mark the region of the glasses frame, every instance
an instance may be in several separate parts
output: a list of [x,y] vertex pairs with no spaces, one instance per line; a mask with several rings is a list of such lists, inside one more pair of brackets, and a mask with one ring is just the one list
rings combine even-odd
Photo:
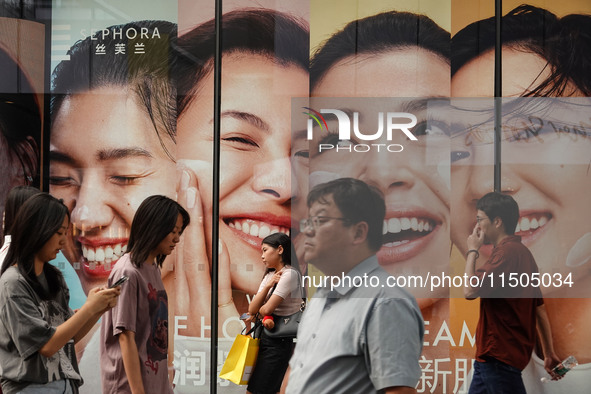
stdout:
[[311,228],[316,230],[325,223],[325,222],[320,223],[319,220],[325,220],[327,222],[331,220],[341,220],[345,222],[349,222],[349,219],[341,217],[332,217],[319,215],[317,216],[311,216],[305,219],[300,220],[299,224],[300,226],[300,232],[304,232]]

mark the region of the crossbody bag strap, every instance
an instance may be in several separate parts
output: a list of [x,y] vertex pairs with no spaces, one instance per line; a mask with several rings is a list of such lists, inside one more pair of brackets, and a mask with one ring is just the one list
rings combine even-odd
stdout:
[[299,284],[301,291],[302,303],[300,309],[300,311],[303,311],[305,308],[307,304],[307,302],[305,290],[303,285],[303,281],[301,273],[299,273],[299,279],[300,283]]
[[300,286],[302,295],[302,299],[304,302],[305,303],[307,302],[306,293],[301,275],[300,276]]
[[[304,310],[306,306],[307,302],[304,289],[302,285],[302,278],[300,273],[299,278],[299,282],[300,280],[299,286],[301,290],[302,304],[300,310]],[[268,301],[275,290],[278,284],[279,283],[275,283],[267,297],[265,301],[265,303]],[[294,268],[289,268],[292,269]]]
[[[275,283],[271,290],[268,294],[263,304],[263,305],[267,303],[275,290],[277,286],[277,283]],[[256,317],[258,321],[261,321],[262,317],[263,318],[257,311],[257,313]]]
[[267,297],[265,301],[265,303],[269,300],[276,288],[278,284],[279,283],[275,283]]

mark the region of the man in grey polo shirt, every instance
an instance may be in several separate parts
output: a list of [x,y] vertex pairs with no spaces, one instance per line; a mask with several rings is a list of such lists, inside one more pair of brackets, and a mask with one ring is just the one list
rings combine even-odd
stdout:
[[[290,365],[286,393],[412,393],[422,373],[418,362],[422,349],[424,324],[415,299],[403,289],[387,286],[388,274],[379,266],[376,254],[382,244],[382,234],[385,206],[381,193],[363,182],[352,178],[341,178],[315,187],[308,196],[309,218],[302,221],[301,230],[305,237],[305,261],[313,264],[327,275],[327,286],[319,289],[307,307],[299,327],[297,344]],[[331,288],[331,283],[336,284],[336,277],[341,278],[341,285]]]

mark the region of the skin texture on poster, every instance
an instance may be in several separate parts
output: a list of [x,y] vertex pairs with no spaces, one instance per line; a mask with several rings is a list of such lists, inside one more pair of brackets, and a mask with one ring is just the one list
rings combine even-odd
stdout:
[[[85,292],[93,285],[106,285],[110,270],[125,250],[132,218],[139,204],[149,195],[162,194],[175,199],[174,133],[176,129],[176,86],[171,79],[172,50],[176,37],[177,0],[105,1],[82,0],[75,2],[52,2],[51,79],[54,108],[51,118],[49,192],[64,199],[76,221],[64,252],[75,269]],[[100,371],[95,367],[99,362],[99,338],[97,329],[87,343],[80,343],[77,349],[81,370],[87,383],[81,387],[81,393],[94,393],[93,388],[100,387]],[[166,259],[162,273],[169,273],[170,261]]]
[[[291,97],[307,96],[307,30],[297,19],[268,10],[228,13],[225,18],[234,31],[228,33],[228,54],[223,57],[222,150],[220,221],[222,242],[229,251],[232,288],[252,295],[256,291],[264,270],[260,255],[260,239],[273,231],[288,233],[291,225],[289,203],[291,198],[290,181],[290,109]],[[200,204],[193,204],[204,210],[203,221],[207,232],[210,227],[211,207],[211,156],[212,115],[210,110],[213,99],[213,75],[210,70],[201,71],[193,69],[180,73],[179,86],[185,81],[184,74],[191,78],[198,75],[195,87],[190,89],[197,91],[185,107],[180,100],[178,126],[179,164],[184,166],[179,195],[186,194],[186,190],[199,187]],[[263,36],[248,43],[233,35],[249,23],[270,26],[275,23],[280,37],[273,42],[273,36]],[[180,38],[180,48],[199,50],[198,42],[207,34],[211,37],[213,24],[209,23]],[[286,46],[288,29],[296,34],[291,43],[301,46],[299,53]],[[189,245],[185,242],[183,255],[190,257],[189,247],[203,251],[202,245]],[[235,301],[239,308],[244,306],[245,295]],[[189,286],[188,291],[202,291],[207,294],[200,286]],[[200,333],[195,327],[189,329],[193,335]],[[275,85],[275,78],[281,81],[281,87]],[[219,301],[223,304],[228,301],[228,297]],[[220,283],[220,297],[224,290]],[[189,276],[184,280],[196,281]],[[259,55],[255,51],[268,51]]]
[[[438,269],[446,270],[448,259],[444,252],[449,251],[449,175],[449,156],[444,113],[446,101],[428,103],[425,98],[446,98],[449,94],[449,34],[426,18],[420,19],[416,14],[391,12],[377,15],[356,22],[362,32],[355,36],[358,44],[348,41],[347,34],[334,35],[313,57],[311,72],[313,107],[324,108],[329,104],[335,105],[339,100],[323,100],[318,97],[406,97],[399,100],[350,100],[352,107],[343,102],[342,107],[359,112],[359,130],[375,130],[376,113],[412,108],[418,122],[411,132],[420,140],[408,142],[404,133],[393,134],[390,139],[387,132],[371,142],[386,145],[397,143],[405,148],[400,152],[373,149],[368,151],[360,148],[351,152],[333,149],[320,150],[320,144],[331,144],[338,139],[333,130],[338,126],[326,116],[330,133],[316,133],[310,147],[310,169],[311,186],[327,177],[352,176],[379,186],[386,196],[388,211],[386,216],[384,245],[378,254],[380,264],[392,273],[414,273]],[[425,33],[417,39],[417,21]],[[357,144],[370,141],[352,140],[340,144]],[[387,78],[390,73],[398,74],[398,78]],[[354,25],[350,25],[346,30],[349,35]],[[418,261],[428,261],[428,267]],[[355,54],[355,45],[360,45]]]
[[[53,73],[52,86],[50,152],[50,193],[62,199],[70,211],[73,230],[69,234],[64,254],[75,269],[85,292],[95,286],[105,286],[111,269],[126,251],[131,223],[137,208],[146,197],[158,193],[174,198],[176,111],[176,85],[172,82],[171,65],[172,49],[176,40],[176,24],[164,21],[140,21],[122,25],[117,25],[79,42],[68,52],[69,58],[58,65]],[[92,346],[83,341],[76,347],[82,371],[88,373],[86,390],[100,383],[96,363],[98,359],[98,335],[87,336]]]
[[[50,192],[63,199],[71,212],[74,232],[65,251],[69,261],[79,270],[80,279],[85,289],[94,284],[104,284],[112,266],[125,251],[129,228],[135,211],[143,199],[157,190],[173,196],[174,162],[174,135],[176,129],[174,103],[175,91],[170,79],[168,62],[170,48],[176,37],[176,26],[170,22],[147,21],[112,27],[112,31],[144,28],[160,36],[148,39],[144,52],[118,57],[111,53],[102,56],[92,53],[98,45],[105,45],[112,51],[117,43],[112,39],[100,40],[90,37],[70,50],[70,60],[59,65],[53,75],[52,119],[50,157]],[[146,52],[152,57],[142,56]]]
[[[299,155],[291,147],[291,98],[308,96],[308,80],[309,40],[307,22],[296,15],[263,8],[238,9],[223,14],[222,25],[224,40],[222,44],[222,82],[219,224],[220,228],[219,285],[219,334],[221,343],[230,342],[245,325],[239,319],[240,313],[246,312],[251,297],[256,293],[265,270],[261,255],[261,240],[274,231],[290,234],[292,191],[291,187],[292,165]],[[167,284],[175,316],[175,348],[178,352],[178,366],[183,363],[183,350],[196,351],[208,362],[210,336],[211,254],[212,197],[213,97],[214,20],[209,20],[193,28],[179,38],[178,83],[178,200],[195,219],[188,227],[177,253],[174,276]],[[202,379],[194,380],[189,369],[177,370],[177,390],[196,388],[207,392],[209,383]],[[220,382],[226,391],[230,382]]]
[[[68,242],[68,259],[78,270],[85,289],[92,283],[105,284],[110,270],[106,267],[116,262],[115,255],[121,256],[135,210],[144,198],[153,194],[164,194],[174,196],[174,186],[159,188],[161,181],[151,182],[155,177],[169,179],[161,172],[174,171],[174,142],[172,137],[176,128],[174,101],[176,90],[169,74],[172,46],[176,36],[176,26],[171,22],[176,20],[176,0],[158,1],[154,0],[118,2],[110,0],[98,3],[91,0],[83,0],[75,3],[54,2],[52,9],[52,36],[51,79],[53,107],[50,144],[59,138],[66,157],[57,158],[78,160],[53,168],[59,171],[55,180],[73,182],[69,185],[61,185],[61,197],[69,199],[70,207],[78,200],[82,217],[73,237],[79,237],[82,231],[96,227],[89,222],[83,225],[83,221],[96,221],[103,230],[104,242],[85,244],[86,256],[81,243]],[[91,162],[102,150],[140,148],[153,155],[152,165],[142,174],[139,150],[134,163],[129,160],[131,151],[118,151],[121,157]],[[101,191],[102,200],[85,201],[84,190]],[[82,169],[95,168],[100,179],[93,180],[88,170],[84,181]],[[58,131],[53,131],[58,115],[62,123]],[[50,158],[50,178],[53,165],[60,161]],[[69,179],[75,170],[80,172],[75,179]],[[170,165],[154,165],[153,161],[161,161]],[[124,100],[129,91],[134,100]],[[133,20],[149,22],[125,24]],[[50,185],[50,192],[60,189]],[[152,85],[144,82],[153,77]],[[83,184],[85,189],[74,190]],[[65,122],[69,128],[61,127]]]
[[[40,101],[42,89],[42,69],[44,54],[39,46],[43,41],[44,33],[42,25],[30,21],[8,18],[0,18],[0,212],[4,212],[4,204],[8,193],[13,187],[23,185],[39,185],[39,178],[42,120],[42,105]],[[30,46],[32,50],[20,50],[26,46]],[[11,37],[20,37],[16,41]],[[0,235],[3,241],[3,234],[0,230]]]
[[[587,220],[589,209],[584,203],[588,188],[588,171],[589,79],[585,70],[589,65],[590,25],[591,15],[576,14],[559,17],[544,9],[525,6],[510,11],[503,19],[504,46],[502,50],[503,68],[503,97],[512,98],[504,100],[501,169],[501,191],[513,195],[520,205],[520,216],[516,231],[534,255],[542,274],[563,278],[570,276],[575,283],[574,292],[569,293],[567,286],[546,286],[542,289],[551,326],[555,349],[561,360],[573,354],[581,365],[559,382],[542,384],[539,379],[545,376],[540,351],[535,352],[529,365],[523,372],[526,388],[534,392],[546,393],[563,392],[584,392],[589,368],[589,314],[588,281],[589,241]],[[461,133],[453,136],[452,171],[452,212],[453,216],[452,239],[462,253],[466,253],[465,239],[475,224],[475,199],[493,189],[492,168],[492,124],[489,119],[464,117],[452,129]],[[479,27],[481,41],[477,44],[469,29],[477,29],[473,24],[452,38],[452,97],[480,97],[457,101],[463,112],[468,108],[470,116],[493,103],[482,98],[493,96],[492,74],[494,67],[493,36],[491,32],[491,21],[483,21]],[[480,259],[486,259],[490,253],[490,248],[480,250]],[[578,11],[573,1],[572,12]],[[566,298],[571,294],[582,298]],[[472,49],[479,44],[480,52]],[[562,15],[566,14],[563,3]]]
[[[309,96],[308,59],[348,23],[389,10],[424,14],[453,36],[472,22],[493,16],[492,1],[405,1],[315,0],[309,2],[224,0],[224,13],[250,6],[264,7],[310,21],[309,47],[301,62],[277,62],[274,55],[236,51],[224,53],[222,135],[220,285],[220,339],[230,341],[243,326],[237,317],[245,310],[263,275],[259,242],[267,231],[289,232],[299,257],[298,221],[306,216],[304,198],[310,185],[339,176],[352,176],[382,187],[390,203],[386,231],[388,243],[380,254],[383,265],[393,275],[444,272],[459,274],[464,264],[465,240],[475,223],[474,200],[493,189],[492,125],[488,117],[468,119],[442,109],[446,98],[481,97],[472,105],[492,104],[494,51],[487,47],[460,65],[454,61],[455,49],[451,50],[451,65],[432,51],[413,46],[374,53],[350,55],[326,67],[323,77],[312,83],[312,99],[305,106],[315,109],[322,102],[340,105],[329,97],[372,97],[366,100],[340,102],[361,115],[358,126],[366,135],[377,130],[378,109],[387,114],[387,105],[417,115],[417,143],[397,134],[389,141],[385,133],[376,143],[403,145],[404,152],[355,152],[343,159],[335,150],[318,153],[318,143],[337,144],[336,139],[307,141],[304,129],[308,116],[291,108],[291,98]],[[209,350],[211,233],[213,68],[183,86],[196,88],[179,112],[179,137],[176,133],[176,93],[171,92],[166,109],[152,111],[143,98],[116,83],[73,92],[52,116],[50,150],[51,193],[66,200],[76,226],[64,252],[78,269],[84,289],[102,284],[124,248],[132,215],[145,196],[162,193],[179,200],[195,218],[174,255],[164,262],[164,280],[171,297],[171,331],[187,343],[199,337]],[[589,97],[587,71],[589,1],[528,1],[555,14],[546,16],[547,39],[558,39],[561,45],[507,45],[503,50],[503,95],[509,99],[526,96],[528,106],[507,112],[502,145],[502,190],[515,196],[523,210],[518,231],[535,256],[542,273],[572,275],[579,288],[589,285],[590,235],[587,219],[589,113],[585,99]],[[447,289],[417,293],[427,325],[420,392],[458,391],[471,367],[473,333],[478,312],[476,304],[457,299],[447,300]],[[146,1],[142,6],[106,0],[92,14],[92,24],[85,25],[53,2],[52,69],[75,42],[116,23],[154,18],[155,10],[174,10],[161,15],[166,20],[182,19],[181,36],[213,18],[213,1]],[[567,298],[557,289],[545,288],[544,293],[559,357],[575,355],[581,364],[558,384],[540,385],[539,353],[524,374],[531,390],[540,392],[577,391],[576,374],[590,369],[589,297]],[[40,166],[42,99],[29,95],[27,115],[13,116],[16,121],[34,124],[31,135],[19,133],[18,151],[7,150],[6,127],[0,135],[0,194],[16,184],[37,183]],[[33,46],[20,45],[36,60],[26,60],[7,49],[12,65],[1,70],[22,68],[22,85],[43,86],[43,38]],[[180,346],[176,359],[199,367],[183,369],[176,386],[208,388],[209,352],[186,358]],[[513,0],[502,2],[504,15],[522,3]],[[535,24],[516,17],[524,32],[537,29]],[[169,119],[153,122],[148,113],[168,113]],[[39,27],[21,26],[20,34],[30,34]],[[182,156],[177,157],[175,139],[182,140]],[[383,97],[399,97],[379,108]],[[134,160],[116,157],[135,151]],[[480,252],[480,260],[489,256],[486,246]],[[493,37],[491,32],[480,31],[480,38]],[[550,111],[544,105],[547,96],[552,97]],[[576,53],[576,63],[555,60],[570,59]],[[514,115],[527,111],[526,121]],[[2,103],[10,116],[17,113]],[[68,39],[62,31],[69,22]],[[226,357],[222,346],[218,359]],[[29,125],[10,129],[29,130]],[[334,117],[329,129],[336,131]]]
[[[310,186],[339,177],[355,177],[377,187],[385,194],[387,211],[384,226],[384,244],[378,253],[379,263],[390,275],[408,277],[446,274],[449,270],[450,230],[449,201],[449,148],[447,111],[450,88],[449,34],[427,17],[395,10],[371,16],[356,21],[331,37],[315,50],[311,65],[311,108],[342,108],[359,114],[358,128],[366,134],[376,131],[378,114],[396,111],[413,113],[417,118],[417,124],[412,130],[418,141],[410,141],[402,132],[389,137],[385,131],[378,139],[367,141],[353,138],[349,141],[338,141],[336,118],[325,115],[329,132],[323,134],[318,127],[310,144]],[[449,318],[448,289],[443,285],[434,289],[409,286],[408,290],[418,298],[427,329],[421,363],[423,374],[418,386],[419,390],[453,390],[458,367],[455,360],[450,360],[450,347],[454,345],[447,323]],[[401,151],[378,150],[373,144],[380,144],[384,147],[399,144]],[[336,99],[331,97],[357,97],[366,99]],[[446,380],[436,378],[442,373],[449,375]],[[321,149],[328,145],[340,148]]]

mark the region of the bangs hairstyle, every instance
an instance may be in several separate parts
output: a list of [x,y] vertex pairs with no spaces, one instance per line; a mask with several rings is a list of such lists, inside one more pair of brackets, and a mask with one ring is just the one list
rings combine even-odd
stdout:
[[11,229],[11,242],[8,252],[1,269],[1,275],[12,265],[17,264],[17,269],[41,299],[45,300],[54,298],[65,286],[61,272],[55,267],[50,264],[44,264],[43,270],[49,286],[49,292],[43,289],[35,273],[35,256],[51,238],[55,234],[60,230],[64,220],[67,216],[69,222],[69,215],[67,207],[61,201],[46,193],[39,192],[27,200],[19,210]]
[[[295,65],[308,73],[309,61],[309,29],[306,22],[292,15],[264,8],[245,8],[223,14],[221,21],[222,37],[222,55],[241,53],[263,56],[274,62],[283,66]],[[215,20],[213,19],[196,27],[179,38],[178,46],[177,69],[174,74],[178,76],[178,90],[177,109],[180,117],[198,93],[200,82],[212,72],[214,67],[215,45]]]
[[[173,231],[179,214],[181,215],[183,224],[182,225],[181,234],[190,222],[190,218],[188,212],[179,204],[175,201],[165,196],[159,195],[147,197],[140,205],[135,214],[132,222],[128,244],[128,251],[130,255],[131,262],[138,268],[148,259],[150,254],[155,250],[163,239]],[[156,259],[157,265],[161,268],[166,255],[158,255]]]

